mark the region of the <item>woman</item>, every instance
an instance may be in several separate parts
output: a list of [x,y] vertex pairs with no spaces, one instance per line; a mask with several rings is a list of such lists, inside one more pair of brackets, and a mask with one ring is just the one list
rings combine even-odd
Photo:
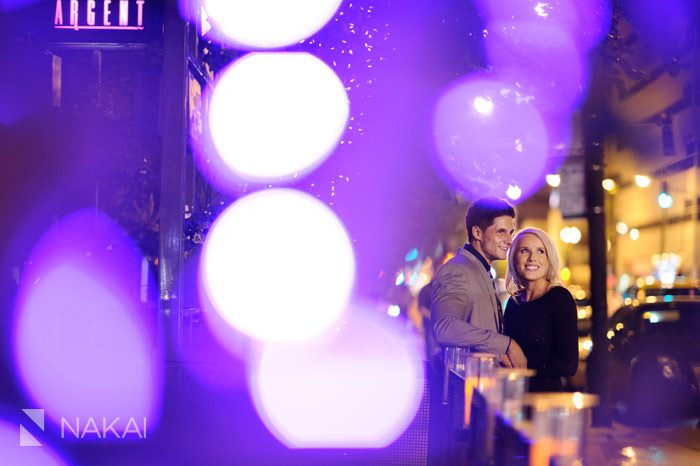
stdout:
[[536,370],[536,375],[530,379],[529,391],[563,391],[562,377],[572,376],[576,373],[578,362],[577,312],[574,300],[568,290],[559,284],[559,257],[553,242],[544,231],[534,228],[526,228],[516,234],[508,254],[508,268],[506,276],[506,289],[511,295],[506,305],[504,332],[521,346],[527,358],[528,368]]

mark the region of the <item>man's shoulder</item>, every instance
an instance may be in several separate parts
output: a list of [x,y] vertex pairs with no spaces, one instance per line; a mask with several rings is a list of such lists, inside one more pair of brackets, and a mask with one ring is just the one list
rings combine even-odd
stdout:
[[458,272],[478,275],[480,271],[479,266],[483,270],[483,266],[470,257],[470,254],[462,249],[460,249],[455,256],[440,266],[437,272],[437,276]]
[[459,248],[454,256],[443,265],[452,264],[458,266],[473,268],[479,270],[483,269],[483,264],[470,252],[463,248]]

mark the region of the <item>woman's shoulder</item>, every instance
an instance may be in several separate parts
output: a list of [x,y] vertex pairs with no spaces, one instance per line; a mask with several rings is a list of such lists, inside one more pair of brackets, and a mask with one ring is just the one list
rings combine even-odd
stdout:
[[506,301],[506,308],[511,307],[515,307],[519,305],[519,303],[516,297],[512,295],[509,295]]
[[569,301],[575,303],[573,296],[569,290],[565,287],[561,285],[554,285],[548,290],[547,294],[553,299]]
[[553,285],[547,292],[547,294],[554,298],[570,298],[573,302],[574,298],[570,291],[565,287],[561,285]]

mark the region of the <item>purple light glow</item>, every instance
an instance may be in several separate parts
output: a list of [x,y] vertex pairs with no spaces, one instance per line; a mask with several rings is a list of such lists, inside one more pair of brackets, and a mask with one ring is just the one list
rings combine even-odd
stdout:
[[531,22],[536,25],[538,30],[544,33],[553,27],[569,32],[580,50],[587,51],[593,47],[607,35],[611,24],[611,0],[551,0],[547,1],[533,0],[476,0],[475,2],[482,15],[489,22],[512,21],[518,24]]
[[544,29],[534,22],[522,22],[509,21],[491,23],[488,28],[488,35],[483,39],[489,62],[498,74],[500,80],[515,85],[519,92],[532,100],[539,110],[552,113],[565,113],[576,107],[584,96],[585,80],[584,63],[574,44],[564,30],[555,26]]
[[[400,333],[386,316],[381,322],[370,319],[366,311],[351,308],[347,320],[315,340],[297,344],[267,344],[251,374],[250,385],[255,405],[261,418],[270,431],[286,446],[294,448],[379,448],[387,446],[403,432],[414,417],[420,402],[422,390],[422,373],[420,345],[408,336]],[[376,308],[373,313],[380,316],[385,313]]]
[[480,75],[472,75],[449,88],[438,100],[433,120],[434,138],[439,162],[445,178],[471,199],[488,194],[503,196],[519,187],[521,197],[512,200],[519,202],[525,199],[543,184],[548,152],[548,140],[546,128],[537,109],[511,87],[501,82],[485,79]]
[[305,193],[289,189],[274,189],[255,192],[240,199],[224,211],[213,224],[205,241],[200,269],[200,279],[205,293],[223,319],[239,331],[260,341],[298,341],[317,335],[333,325],[345,309],[354,284],[355,263],[352,245],[343,224],[326,205]]
[[[41,447],[32,447],[20,446],[17,423],[0,420],[0,458],[5,465],[58,466],[67,464],[64,460],[49,447],[41,437],[37,439],[41,444]],[[28,418],[20,422],[32,426],[32,421]],[[32,436],[36,437],[32,431]]]
[[698,17],[693,11],[692,0],[647,0],[643,2],[625,2],[625,9],[638,34],[649,48],[663,57],[677,56],[680,49],[684,46],[692,47],[693,41],[693,20]]
[[310,36],[323,27],[334,15],[342,0],[307,0],[301,1],[279,0],[257,0],[253,2],[246,0],[204,0],[204,6],[212,22],[220,33],[217,39],[240,48],[255,49],[277,48],[294,44]]
[[[574,131],[573,117],[568,114],[556,114],[540,113],[547,129],[549,152],[550,157],[566,157],[573,143]],[[556,167],[550,167],[550,169],[556,171]]]
[[[46,410],[47,417],[58,425],[63,417],[74,426],[77,417],[84,426],[90,417],[96,420],[121,418],[113,426],[123,432],[130,418],[137,419],[140,427],[145,417],[150,432],[158,425],[162,391],[162,356],[155,343],[153,331],[147,324],[149,310],[139,303],[141,262],[132,243],[110,219],[94,210],[77,212],[63,219],[43,236],[32,251],[28,268],[22,276],[14,318],[14,353],[15,369],[26,393],[38,406]],[[96,439],[96,435],[87,435],[84,439]]]
[[41,0],[0,0],[0,11],[10,12],[11,11],[21,9],[31,5],[40,1]]
[[326,159],[344,132],[349,113],[348,99],[344,88],[334,71],[319,59],[308,53],[251,53],[236,61],[224,71],[214,88],[208,120],[211,138],[227,170],[248,181],[269,182],[295,178],[315,167]]
[[62,29],[83,30],[142,30],[145,28],[142,26],[98,26],[82,25],[78,25],[72,26],[68,25],[66,26],[58,25],[53,27],[56,29]]
[[185,335],[184,343],[177,349],[180,360],[189,362],[187,369],[200,384],[215,391],[246,390],[246,370],[245,365],[249,357],[252,340],[246,335],[238,331],[225,321],[208,299],[202,285],[201,280],[196,280],[198,284],[197,296],[201,313],[192,317],[195,321],[199,319],[204,320],[204,325],[197,325],[191,335]]
[[[0,63],[14,63],[13,69],[6,67],[0,71],[0,125],[12,126],[33,114],[45,104],[45,96],[41,93],[36,92],[37,86],[43,85],[42,78],[45,74],[48,63],[43,55],[32,50],[21,50],[21,48],[6,45],[0,49]],[[12,148],[12,144],[8,147]]]

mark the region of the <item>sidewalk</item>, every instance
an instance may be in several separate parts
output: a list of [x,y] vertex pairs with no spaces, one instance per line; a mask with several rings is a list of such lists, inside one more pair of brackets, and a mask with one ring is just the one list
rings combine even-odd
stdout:
[[631,427],[615,423],[609,428],[592,428],[588,430],[587,449],[585,456],[585,465],[590,466],[657,466],[661,465],[676,466],[700,466],[700,429],[683,428],[679,427],[664,429]]

